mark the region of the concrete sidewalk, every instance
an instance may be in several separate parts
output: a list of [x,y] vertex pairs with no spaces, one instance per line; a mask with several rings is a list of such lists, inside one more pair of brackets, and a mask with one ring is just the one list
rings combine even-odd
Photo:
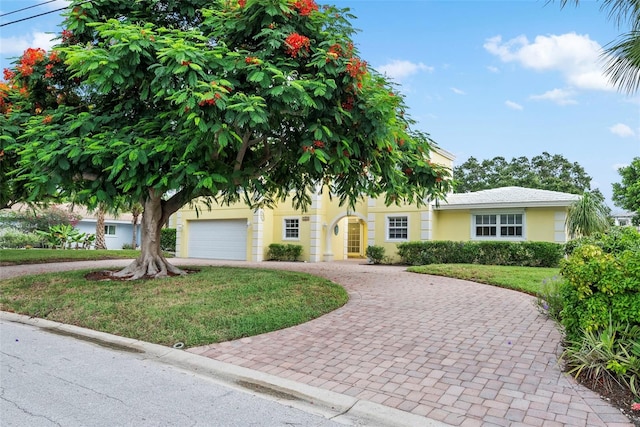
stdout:
[[[248,369],[247,381],[267,374],[267,379],[258,383],[264,385],[285,381],[285,387],[273,386],[279,390],[305,388],[319,394],[329,393],[339,401],[357,404],[361,408],[369,406],[371,414],[382,413],[369,425],[415,425],[416,419],[426,423],[439,422],[457,426],[563,426],[632,426],[628,419],[615,408],[562,372],[557,364],[561,337],[554,323],[537,312],[530,296],[513,291],[460,280],[407,273],[403,267],[364,265],[356,262],[310,263],[250,263],[174,259],[175,265],[230,265],[303,271],[325,277],[343,285],[350,294],[350,301],[342,308],[305,324],[279,331],[225,343],[189,349],[187,354],[203,356],[223,364],[224,369]],[[21,266],[21,274],[61,268],[43,266]],[[76,263],[73,268],[106,267],[110,262],[102,262]],[[2,267],[1,278],[17,274],[14,267]],[[405,414],[411,419],[405,424],[395,414]],[[123,265],[127,262],[118,261],[110,265]]]

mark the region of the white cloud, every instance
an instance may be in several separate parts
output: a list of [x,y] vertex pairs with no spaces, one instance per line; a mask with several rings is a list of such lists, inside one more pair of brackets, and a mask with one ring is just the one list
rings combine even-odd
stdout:
[[455,94],[462,95],[466,95],[466,91],[465,93],[463,90],[453,87],[451,89]]
[[523,106],[515,102],[508,100],[506,102],[505,100],[505,105],[509,108],[515,110],[523,110]]
[[630,166],[628,165],[630,164],[623,163],[619,163],[612,165],[613,170],[615,170],[616,172],[621,168]]
[[393,79],[400,80],[421,71],[433,72],[434,68],[421,63],[415,63],[404,60],[394,60],[391,62],[375,68],[382,73]]
[[578,103],[573,97],[573,92],[567,90],[561,89],[554,89],[544,93],[540,95],[532,95],[529,99],[538,100],[547,100],[555,103],[559,105],[573,105]]
[[45,6],[51,9],[58,9],[63,7],[67,7],[71,2],[71,0],[57,0],[48,4]]
[[37,48],[48,50],[56,43],[53,39],[57,35],[43,32],[32,32],[34,33],[4,38],[0,38],[0,54],[7,55],[11,55],[20,56],[28,47]]
[[488,52],[498,57],[504,62],[515,62],[526,68],[542,72],[547,71],[557,71],[562,74],[567,84],[573,87],[581,89],[615,91],[614,87],[603,73],[602,46],[587,35],[581,35],[574,33],[568,33],[559,35],[537,36],[532,43],[526,37],[522,35],[507,41],[503,42],[501,36],[496,36],[486,40],[484,47]]
[[632,128],[627,125],[620,123],[618,123],[609,128],[610,132],[618,136],[623,138],[628,137],[633,137],[637,134],[636,133]]
[[499,71],[500,71],[498,67],[492,66],[487,66],[487,68],[490,72],[495,73],[499,73]]

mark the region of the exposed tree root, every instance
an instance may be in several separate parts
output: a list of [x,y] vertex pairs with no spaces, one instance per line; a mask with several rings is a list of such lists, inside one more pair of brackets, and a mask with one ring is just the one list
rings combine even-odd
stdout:
[[156,256],[141,256],[122,270],[113,274],[114,277],[126,278],[128,280],[135,280],[145,278],[159,278],[178,275],[184,275],[188,273],[170,264],[164,257],[158,255]]

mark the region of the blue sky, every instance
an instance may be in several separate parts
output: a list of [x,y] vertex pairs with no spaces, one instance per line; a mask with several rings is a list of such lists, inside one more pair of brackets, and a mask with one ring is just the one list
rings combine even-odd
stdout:
[[[361,31],[354,37],[362,58],[398,83],[419,129],[429,133],[439,146],[455,155],[459,165],[472,155],[479,160],[502,156],[508,160],[520,156],[533,157],[545,151],[565,156],[570,162],[578,162],[592,178],[592,188],[599,188],[607,198],[610,206],[611,184],[621,180],[616,168],[629,164],[632,158],[640,155],[640,94],[629,96],[619,92],[605,80],[600,54],[602,48],[628,29],[617,27],[600,8],[601,2],[582,1],[579,7],[569,6],[561,10],[559,2],[523,0],[494,1],[416,0],[412,1],[337,0],[332,3],[340,7],[349,7],[357,18],[352,24]],[[60,18],[56,13],[0,28],[0,68],[8,67],[10,57],[19,55],[26,47],[50,47],[50,33],[59,31]],[[64,0],[57,1],[19,14],[0,17],[2,23],[64,6]],[[40,3],[46,0],[2,0],[1,13]]]

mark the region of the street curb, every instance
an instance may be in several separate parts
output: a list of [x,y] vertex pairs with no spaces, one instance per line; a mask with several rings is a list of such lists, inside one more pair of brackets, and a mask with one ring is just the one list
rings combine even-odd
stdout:
[[286,379],[269,374],[219,361],[185,351],[70,325],[8,312],[0,311],[0,320],[30,325],[52,332],[91,342],[114,349],[144,353],[149,360],[154,360],[207,376],[237,388],[244,389],[256,394],[265,395],[284,404],[302,409],[343,424],[363,426],[408,427],[447,427],[447,424],[390,407]]

